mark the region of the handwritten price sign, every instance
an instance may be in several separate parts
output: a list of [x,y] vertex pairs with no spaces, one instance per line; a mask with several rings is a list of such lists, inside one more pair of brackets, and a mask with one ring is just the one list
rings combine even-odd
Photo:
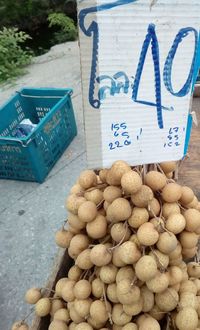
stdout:
[[199,0],[159,0],[152,2],[152,0],[120,0],[116,1],[96,0],[79,0],[78,4],[83,93],[88,161],[88,165],[92,167],[109,166],[114,160],[123,159],[134,165],[171,160],[182,159],[188,143],[188,118],[192,91],[198,70],[200,51],[200,4]]

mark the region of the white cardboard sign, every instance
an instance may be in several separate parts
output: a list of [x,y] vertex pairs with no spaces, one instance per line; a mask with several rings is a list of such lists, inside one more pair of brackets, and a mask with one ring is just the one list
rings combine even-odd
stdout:
[[134,165],[181,159],[185,152],[189,139],[188,135],[190,128],[188,124],[188,118],[195,75],[197,75],[197,61],[199,53],[200,5],[200,0],[78,0],[82,80],[88,167],[110,166],[115,160],[122,159]]

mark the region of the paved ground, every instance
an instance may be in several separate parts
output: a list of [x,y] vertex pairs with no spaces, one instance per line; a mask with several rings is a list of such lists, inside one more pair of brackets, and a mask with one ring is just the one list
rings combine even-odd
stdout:
[[25,315],[29,308],[23,301],[24,292],[31,286],[43,286],[48,276],[57,250],[54,240],[54,234],[66,216],[66,212],[64,208],[64,202],[70,188],[82,169],[86,167],[83,127],[80,81],[80,70],[78,44],[73,42],[53,47],[49,53],[39,57],[35,60],[35,64],[30,66],[26,75],[17,80],[16,86],[2,88],[0,91],[0,104],[10,97],[11,94],[23,86],[34,86],[41,87],[45,86],[56,87],[72,87],[74,90],[73,101],[76,118],[78,126],[78,135],[74,140],[48,176],[47,180],[42,184],[1,180],[0,185],[0,283],[1,290],[0,299],[0,330],[9,330],[12,323],[17,319]]

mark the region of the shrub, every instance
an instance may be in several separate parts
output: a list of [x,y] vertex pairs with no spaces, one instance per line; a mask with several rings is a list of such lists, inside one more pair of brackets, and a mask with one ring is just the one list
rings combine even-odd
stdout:
[[0,83],[11,79],[25,72],[25,66],[31,62],[32,57],[32,53],[27,49],[23,50],[21,46],[27,39],[31,39],[29,35],[22,31],[20,31],[16,28],[9,28],[3,27],[0,31]]
[[77,37],[77,29],[75,25],[73,20],[69,17],[67,16],[63,13],[52,13],[48,15],[49,27],[53,27],[56,26],[60,28],[60,30],[54,33],[54,41],[58,43],[61,43],[67,41],[72,41],[76,39]]

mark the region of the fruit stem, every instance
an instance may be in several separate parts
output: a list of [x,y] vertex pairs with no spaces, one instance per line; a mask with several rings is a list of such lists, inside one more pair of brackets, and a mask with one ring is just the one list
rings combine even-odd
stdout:
[[97,204],[97,209],[100,209],[105,200],[103,199],[100,201],[101,202]]
[[97,189],[102,189],[107,187],[109,185],[106,183],[102,183],[104,184],[99,183],[101,184],[98,184],[94,187],[88,188],[90,189],[85,190],[85,192],[90,192]]
[[44,288],[40,288],[40,290],[46,290],[53,293],[56,293],[56,291],[49,288],[42,287]]
[[125,238],[127,233],[128,227],[127,220],[124,224],[125,228],[125,232],[122,238],[119,242],[118,244],[113,247],[108,249],[109,252],[111,252],[121,245],[123,242]]
[[109,319],[110,324],[113,325],[112,317],[110,312],[109,311],[107,300],[105,289],[105,285],[103,282],[103,296],[106,307],[106,309]]
[[30,312],[25,316],[21,322],[21,326],[29,316],[34,312],[35,308],[33,308],[35,307],[31,308]]
[[155,255],[156,259],[160,265],[161,266],[160,269],[161,272],[165,272],[166,270],[166,269],[160,260],[157,254],[153,248],[151,246],[150,248],[151,250],[154,255]]

